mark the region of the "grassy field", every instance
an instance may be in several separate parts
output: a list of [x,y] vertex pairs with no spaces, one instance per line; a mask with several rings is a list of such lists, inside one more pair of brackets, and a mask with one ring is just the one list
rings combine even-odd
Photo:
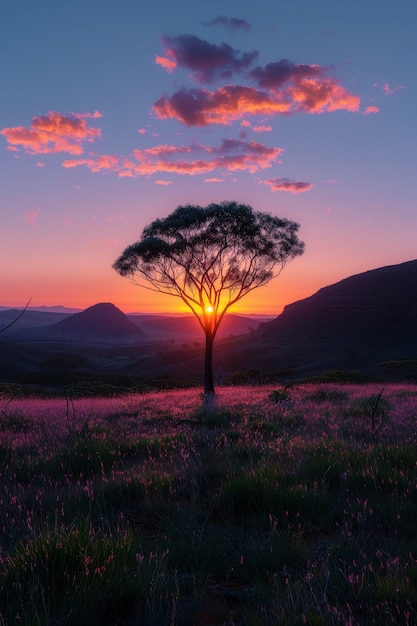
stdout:
[[205,407],[198,389],[173,391],[104,399],[0,399],[0,625],[146,626],[225,625],[324,625],[417,624],[417,385],[306,384],[287,389],[274,386],[219,388],[215,406]]

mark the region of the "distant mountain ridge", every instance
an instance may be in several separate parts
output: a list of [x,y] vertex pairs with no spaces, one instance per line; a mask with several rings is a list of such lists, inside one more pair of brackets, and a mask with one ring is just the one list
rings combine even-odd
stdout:
[[[411,376],[417,359],[417,260],[391,266],[387,266],[352,276],[321,289],[311,296],[288,305],[279,316],[258,326],[252,318],[231,315],[226,316],[221,326],[225,334],[217,336],[214,348],[214,366],[216,379],[220,382],[230,373],[254,370],[264,373],[280,371],[290,380],[297,380],[329,370],[356,370],[373,376],[389,371],[379,366],[388,362],[390,367],[403,360],[411,363]],[[127,316],[110,303],[101,303],[74,315],[54,313],[27,312],[16,324],[0,336],[0,381],[44,375],[47,379],[57,368],[65,366],[72,376],[98,375],[165,376],[186,380],[201,381],[204,361],[204,336],[195,319],[190,317]],[[13,312],[0,311],[0,324],[13,318]],[[397,372],[400,381],[404,370],[401,364]],[[55,323],[47,324],[44,318],[50,317]]]

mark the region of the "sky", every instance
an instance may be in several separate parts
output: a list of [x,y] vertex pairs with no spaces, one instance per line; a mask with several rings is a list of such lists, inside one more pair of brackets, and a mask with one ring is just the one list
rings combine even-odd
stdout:
[[180,300],[139,288],[113,270],[111,265],[127,246],[139,240],[144,226],[186,204],[201,205],[232,200],[299,223],[306,251],[266,286],[252,292],[235,306],[234,312],[279,314],[284,306],[351,275],[417,258],[416,162],[417,48],[415,33],[417,6],[413,0],[332,0],[184,1],[156,0],[146,5],[138,0],[38,0],[16,0],[0,3],[0,112],[0,306],[23,307],[31,296],[31,306],[64,306],[82,309],[100,302],[112,302],[125,312],[181,312]]

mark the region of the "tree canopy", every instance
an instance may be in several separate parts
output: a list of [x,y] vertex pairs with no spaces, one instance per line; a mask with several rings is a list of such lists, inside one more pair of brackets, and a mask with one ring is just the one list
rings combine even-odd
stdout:
[[[251,291],[267,283],[275,276],[294,258],[303,253],[304,245],[297,237],[299,225],[295,222],[266,213],[254,211],[250,206],[233,202],[224,202],[203,207],[192,205],[180,206],[164,219],[157,219],[145,228],[139,241],[127,247],[113,265],[114,269],[122,275],[131,277],[135,283],[148,289],[180,298],[197,318],[206,336],[206,369],[210,368],[212,345],[221,321],[229,308]],[[214,391],[214,386],[205,379],[210,388],[205,391]]]

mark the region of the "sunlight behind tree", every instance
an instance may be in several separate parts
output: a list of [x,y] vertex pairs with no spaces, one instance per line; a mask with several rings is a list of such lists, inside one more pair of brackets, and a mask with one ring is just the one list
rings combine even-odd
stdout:
[[304,252],[304,244],[297,238],[298,224],[286,219],[255,211],[249,206],[232,202],[225,202],[204,207],[191,205],[181,206],[164,219],[157,219],[144,229],[140,240],[127,248],[112,266],[123,276],[128,276],[138,285],[148,289],[180,298],[197,318],[205,334],[206,340],[204,386],[205,394],[214,393],[214,386],[212,362],[214,339],[224,316],[229,308],[251,291],[267,283],[281,272],[288,262]]

